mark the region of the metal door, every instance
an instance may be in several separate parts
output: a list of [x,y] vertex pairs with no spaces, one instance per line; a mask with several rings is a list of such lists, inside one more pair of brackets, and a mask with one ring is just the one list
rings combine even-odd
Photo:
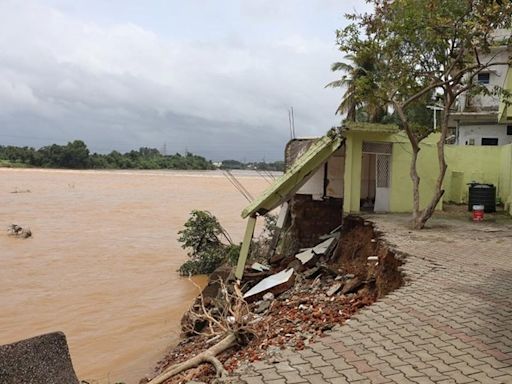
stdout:
[[374,209],[375,212],[385,212],[389,211],[390,184],[390,180],[391,156],[388,154],[376,154],[376,191]]

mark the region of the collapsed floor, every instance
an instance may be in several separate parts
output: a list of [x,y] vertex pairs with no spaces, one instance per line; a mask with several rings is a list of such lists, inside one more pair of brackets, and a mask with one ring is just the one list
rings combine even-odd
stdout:
[[[272,351],[286,347],[301,350],[311,342],[336,325],[342,324],[361,308],[367,306],[402,285],[403,279],[400,269],[401,260],[379,237],[371,223],[355,216],[349,216],[344,221],[343,227],[321,237],[315,247],[300,250],[293,256],[273,258],[274,263],[267,266],[257,263],[246,269],[242,286],[251,314],[251,330],[253,337],[241,346],[230,349],[217,356],[228,372],[232,372],[243,362],[252,362],[267,358]],[[211,337],[203,335],[190,335],[190,328],[200,332],[204,324],[190,324],[190,317],[185,315],[182,324],[189,334],[158,363],[156,374],[164,371],[170,366],[187,360],[213,345]],[[185,383],[192,379],[207,383],[215,381],[216,371],[210,364],[204,364],[168,379],[165,383]],[[216,306],[216,295],[219,291],[218,277],[229,281],[228,269],[221,270],[210,277],[210,283],[203,293],[205,306]],[[199,298],[192,308],[201,306]]]

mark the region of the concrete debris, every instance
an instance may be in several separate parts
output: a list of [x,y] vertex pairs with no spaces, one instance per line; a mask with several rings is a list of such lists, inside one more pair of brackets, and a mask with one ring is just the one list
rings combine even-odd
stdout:
[[32,236],[32,231],[28,228],[24,228],[16,224],[11,224],[8,229],[8,231],[7,229],[8,235],[17,237],[22,238],[27,238]]
[[268,292],[264,295],[263,295],[262,299],[266,301],[273,301],[274,299],[275,298],[273,293],[272,292]]
[[292,268],[294,271],[299,272],[302,270],[303,270],[304,266],[300,260],[295,259],[288,264],[288,268]]
[[335,237],[331,237],[319,244],[314,247],[313,250],[314,254],[319,255],[324,255],[328,253],[328,251],[331,247],[336,242],[337,238]]
[[261,264],[261,263],[256,262],[251,265],[251,269],[252,269],[259,272],[269,271],[270,269],[270,267],[266,265]]
[[329,297],[333,296],[335,294],[343,287],[344,283],[342,282],[336,282],[326,291],[326,295]]
[[271,304],[271,302],[269,301],[260,301],[254,310],[255,313],[260,314],[265,312],[270,308]]
[[299,260],[300,260],[303,265],[307,263],[313,259],[315,255],[315,254],[312,248],[310,248],[306,250],[295,255],[295,257]]
[[341,228],[342,230],[342,225],[340,225],[332,230],[329,234],[323,235],[319,237],[320,240],[324,240],[329,238],[334,237],[338,239],[340,234]]
[[346,282],[346,283],[341,291],[342,294],[346,294],[354,292],[360,287],[362,286],[364,282],[357,277],[354,277],[354,278]]
[[320,267],[316,266],[314,267],[309,269],[304,272],[303,275],[306,279],[311,279],[316,277],[320,272]]
[[285,287],[279,287],[287,284],[291,279],[294,273],[294,271],[291,267],[280,272],[270,276],[262,280],[248,291],[244,295],[244,299],[247,299],[264,292],[274,289],[280,293],[284,291],[275,288],[287,288]]
[[[219,358],[226,369],[231,372],[246,363],[269,358],[271,350],[279,351],[283,348],[302,349],[333,327],[345,323],[361,308],[371,304],[383,293],[387,293],[401,284],[400,265],[383,242],[375,240],[377,236],[372,227],[362,220],[354,219],[349,222],[347,218],[341,237],[339,230],[321,237],[317,245],[294,253],[278,252],[269,270],[260,271],[256,268],[248,267],[243,275],[242,286],[250,289],[244,295],[253,319],[249,323],[254,336],[245,346]],[[204,336],[197,335],[182,342],[164,362],[166,366],[171,362],[184,361],[187,357],[197,355],[197,351],[205,348],[206,342]],[[196,380],[210,382],[216,372],[206,367],[195,372]],[[191,378],[175,377],[169,384],[179,384]]]
[[18,384],[22,383],[41,384],[66,383],[67,384],[79,384],[72,363],[65,335],[61,332],[56,332],[38,336],[10,344],[0,345],[0,382],[3,384]]
[[333,251],[339,236],[339,232],[331,235],[325,240],[314,247],[310,248],[303,249],[297,254],[295,256],[304,266],[315,261],[315,256],[329,256]]

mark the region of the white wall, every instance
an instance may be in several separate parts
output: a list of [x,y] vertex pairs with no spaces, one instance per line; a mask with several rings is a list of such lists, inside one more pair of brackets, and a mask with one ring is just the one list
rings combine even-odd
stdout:
[[[459,111],[464,111],[468,108],[479,110],[488,110],[490,109],[497,110],[500,102],[499,96],[488,96],[480,95],[472,96],[466,101],[467,95],[462,95],[459,103]],[[508,66],[509,65],[497,65],[489,68],[489,84],[486,85],[487,89],[492,90],[495,86],[504,87]],[[481,62],[485,63],[491,60],[495,62],[507,62],[510,52],[501,48],[501,52],[497,53],[494,49],[489,55],[481,55]]]
[[465,125],[459,127],[458,134],[458,144],[463,145],[469,145],[470,139],[474,139],[474,145],[481,145],[481,138],[498,138],[498,145],[504,145],[512,143],[512,135],[507,135],[507,125]]
[[[344,166],[345,162],[344,151],[344,146],[342,150],[336,151],[329,159],[327,163],[327,177],[328,181],[326,193],[326,197],[343,198],[344,186]],[[324,189],[325,167],[323,164],[315,173],[299,190],[296,194],[312,195],[313,200],[318,200],[324,198]]]

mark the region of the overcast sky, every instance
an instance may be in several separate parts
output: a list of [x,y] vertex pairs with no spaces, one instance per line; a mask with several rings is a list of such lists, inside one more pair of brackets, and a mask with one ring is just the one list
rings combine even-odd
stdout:
[[321,135],[341,120],[334,113],[342,91],[323,88],[337,76],[330,72],[330,64],[342,58],[335,46],[335,30],[345,24],[343,13],[367,9],[364,0],[154,0],[76,0],[20,1],[0,0],[0,144],[40,146],[78,139],[84,140],[92,151],[108,152],[114,149],[125,151],[143,146],[162,148],[165,142],[168,153],[190,151],[214,160],[233,158],[243,160],[281,160],[284,146],[289,137],[287,108],[294,106],[297,136]]

